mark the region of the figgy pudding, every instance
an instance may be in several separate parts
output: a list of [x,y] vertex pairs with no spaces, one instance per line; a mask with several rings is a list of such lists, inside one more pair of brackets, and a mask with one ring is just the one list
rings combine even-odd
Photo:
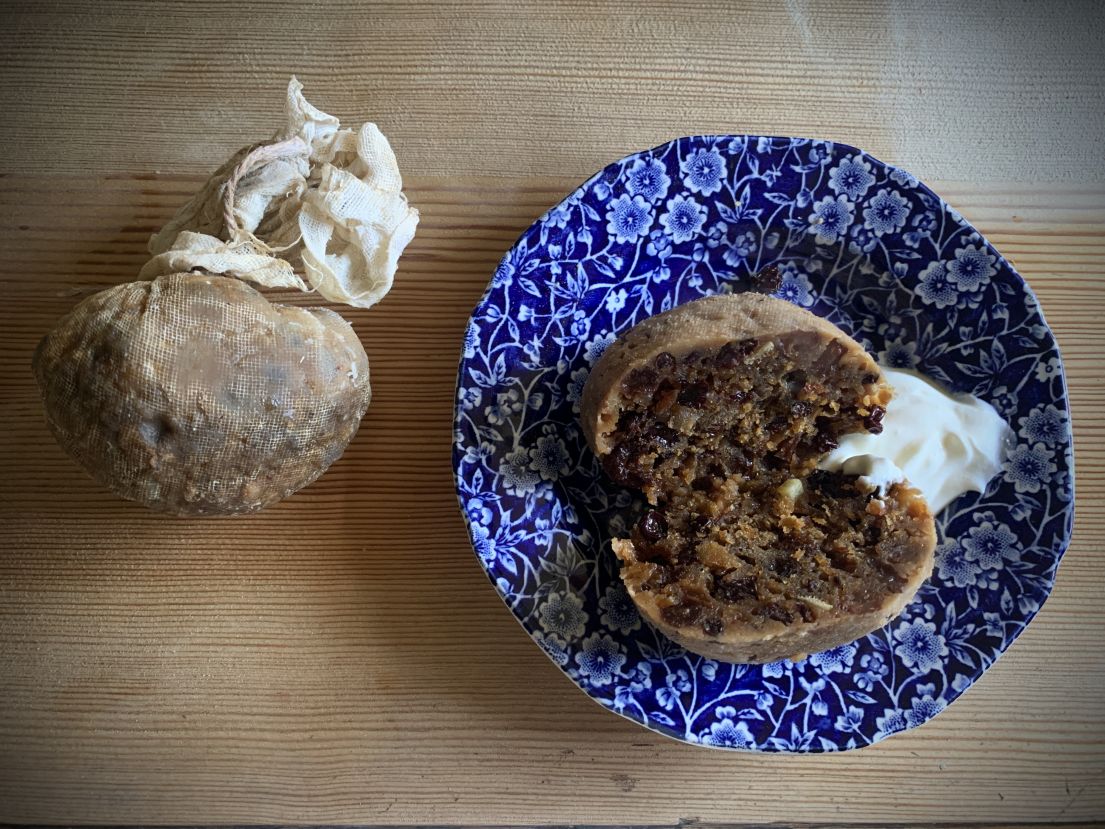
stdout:
[[903,609],[931,571],[935,532],[932,516],[921,494],[903,480],[882,491],[857,476],[817,469],[819,461],[848,433],[878,432],[892,394],[878,365],[857,343],[832,324],[785,301],[754,294],[703,298],[645,320],[618,339],[596,364],[582,395],[582,424],[589,443],[614,482],[641,490],[649,504],[628,537],[613,541],[626,586],[643,616],[666,635],[696,653],[731,662],[766,662],[825,649],[854,640],[886,623]]

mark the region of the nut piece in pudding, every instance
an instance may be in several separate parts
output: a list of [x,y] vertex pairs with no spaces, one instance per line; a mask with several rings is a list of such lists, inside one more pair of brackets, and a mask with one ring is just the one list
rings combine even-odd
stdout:
[[598,361],[583,391],[581,425],[610,479],[643,492],[649,504],[628,537],[613,542],[627,588],[645,619],[692,652],[725,661],[759,663],[808,654],[849,642],[885,624],[905,607],[932,570],[935,531],[933,518],[920,492],[901,482],[880,494],[853,475],[817,470],[818,461],[847,433],[878,432],[892,393],[878,366],[856,342],[830,323],[785,301],[750,293],[701,299],[645,320],[618,339]]

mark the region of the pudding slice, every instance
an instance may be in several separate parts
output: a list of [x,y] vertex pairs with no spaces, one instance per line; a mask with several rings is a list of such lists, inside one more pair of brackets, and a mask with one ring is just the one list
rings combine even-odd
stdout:
[[756,663],[803,655],[846,643],[877,629],[902,611],[932,570],[935,523],[922,495],[904,480],[877,490],[869,479],[816,468],[844,435],[861,431],[878,432],[892,393],[878,365],[857,343],[832,324],[783,300],[750,293],[700,299],[643,321],[613,343],[596,365],[582,395],[582,424],[589,443],[611,480],[642,491],[648,503],[629,536],[612,542],[627,589],[646,620],[690,651],[728,662]]

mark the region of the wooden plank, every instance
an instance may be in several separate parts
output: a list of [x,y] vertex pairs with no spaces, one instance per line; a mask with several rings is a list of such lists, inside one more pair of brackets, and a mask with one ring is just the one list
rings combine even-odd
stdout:
[[345,120],[374,119],[396,145],[404,170],[433,174],[588,174],[612,158],[685,134],[721,132],[825,137],[860,146],[927,179],[1105,181],[1099,150],[1105,142],[1104,12],[1099,4],[1069,0],[1042,5],[928,0],[924,3],[860,0],[792,0],[788,3],[631,0],[468,0],[444,9],[434,2],[322,2],[318,0],[195,0],[177,5],[136,0],[41,1],[6,10],[0,91],[0,133],[10,169],[31,172],[137,171],[190,172],[208,170],[244,142],[273,133],[288,74],[296,71],[319,106]]
[[658,737],[589,703],[528,640],[491,590],[472,555],[454,502],[448,459],[456,354],[465,322],[500,254],[530,221],[572,187],[576,179],[412,177],[408,188],[424,219],[392,294],[375,311],[349,312],[371,355],[376,399],[346,455],[315,485],[267,512],[241,519],[192,521],[159,517],[110,496],[84,477],[53,443],[44,425],[28,365],[36,339],[84,294],[129,278],[144,261],[144,239],[200,180],[196,178],[6,176],[0,184],[0,397],[5,403],[0,448],[0,679],[0,821],[511,823],[825,822],[1092,820],[1105,811],[1105,727],[1100,690],[1105,682],[1100,636],[1105,534],[1105,381],[1101,373],[1105,192],[1089,189],[939,184],[937,188],[1019,265],[1037,292],[1067,358],[1078,445],[1078,525],[1053,596],[1021,640],[964,698],[927,726],[861,752],[829,757],[743,756],[703,751]]
[[[630,0],[470,0],[455,3],[294,0],[67,0],[6,5],[0,40],[0,486],[0,821],[210,824],[226,822],[495,825],[574,823],[701,827],[745,824],[1017,826],[1027,821],[1100,821],[1105,815],[1105,658],[1100,643],[1105,536],[1105,166],[1099,163],[1105,140],[1105,14],[1099,4],[789,0],[785,3]],[[661,738],[594,706],[526,639],[477,568],[454,502],[448,458],[456,358],[466,319],[501,254],[534,218],[607,161],[678,135],[707,132],[814,135],[855,144],[922,175],[1011,258],[1033,286],[1065,352],[1077,443],[1077,528],[1052,597],[1020,641],[966,696],[930,724],[863,751],[825,758],[710,753]],[[132,277],[145,260],[145,240],[231,150],[274,131],[288,75],[297,72],[314,102],[352,124],[371,117],[391,137],[422,222],[391,296],[372,312],[347,311],[371,356],[375,401],[348,453],[315,485],[263,514],[235,520],[188,521],[154,516],[99,489],[57,448],[45,427],[28,361],[37,339],[83,296]]]

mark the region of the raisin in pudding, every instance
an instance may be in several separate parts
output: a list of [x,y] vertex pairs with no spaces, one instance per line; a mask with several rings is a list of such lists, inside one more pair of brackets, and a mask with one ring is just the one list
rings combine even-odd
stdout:
[[646,620],[692,652],[730,662],[765,662],[807,654],[849,642],[885,624],[905,607],[932,570],[935,523],[922,495],[903,480],[878,489],[867,477],[818,469],[819,462],[846,434],[878,431],[892,393],[879,367],[859,345],[832,324],[785,301],[754,294],[703,298],[646,320],[619,338],[596,364],[583,393],[582,414],[585,436],[613,481],[642,490],[648,503],[629,537],[613,541],[626,587]]

